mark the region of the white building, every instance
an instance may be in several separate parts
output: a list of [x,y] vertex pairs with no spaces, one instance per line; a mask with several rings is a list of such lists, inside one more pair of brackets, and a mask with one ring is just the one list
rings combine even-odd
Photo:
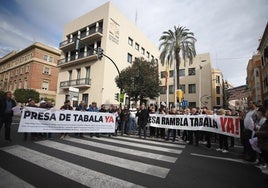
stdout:
[[[151,42],[147,37],[142,34],[133,23],[126,18],[120,11],[109,2],[101,6],[65,25],[64,29],[62,42],[60,44],[60,48],[62,51],[62,58],[58,63],[59,71],[58,86],[56,102],[56,107],[60,107],[67,98],[73,100],[73,106],[77,101],[84,100],[89,104],[94,101],[99,105],[104,104],[118,103],[114,97],[119,91],[115,83],[115,78],[118,74],[116,68],[109,59],[104,57],[100,60],[98,60],[96,53],[93,49],[100,47],[104,50],[104,54],[110,57],[116,64],[120,71],[130,65],[132,61],[136,58],[142,57],[146,60],[150,61],[153,59],[158,61],[159,53],[158,47]],[[70,96],[73,92],[69,92],[69,87],[73,87],[79,89],[78,98]],[[81,39],[82,44],[80,47],[79,51],[75,51],[75,38]]]

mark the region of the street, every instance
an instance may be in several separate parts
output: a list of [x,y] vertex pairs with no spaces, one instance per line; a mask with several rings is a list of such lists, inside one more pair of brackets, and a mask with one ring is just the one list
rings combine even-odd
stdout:
[[53,134],[52,139],[41,139],[34,141],[29,140],[23,141],[23,134],[17,133],[18,125],[18,119],[15,118],[12,128],[12,137],[13,141],[10,143],[4,141],[3,137],[4,129],[1,130],[0,145],[0,187],[63,187],[161,187],[238,187],[259,187],[257,188],[267,187],[268,183],[268,176],[262,174],[260,170],[254,166],[255,164],[246,162],[241,159],[242,147],[237,145],[233,148],[231,148],[229,153],[216,152],[217,145],[212,143],[212,148],[208,149],[203,143],[198,146],[189,145],[176,141],[175,143],[158,140],[153,138],[143,139],[139,139],[135,136],[124,136],[110,137],[103,135],[99,138],[89,136],[86,133],[84,139],[76,138],[72,133],[70,138],[63,139],[59,139],[60,134]]

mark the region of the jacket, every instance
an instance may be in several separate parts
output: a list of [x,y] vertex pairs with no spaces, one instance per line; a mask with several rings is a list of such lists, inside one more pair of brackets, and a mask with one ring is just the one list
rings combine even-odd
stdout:
[[[7,99],[6,98],[2,98],[0,101],[0,117],[4,117],[6,113],[5,114],[6,107],[6,103]],[[16,102],[12,99],[9,100],[11,100],[12,108],[16,106]],[[11,116],[13,116],[13,111],[11,111]]]

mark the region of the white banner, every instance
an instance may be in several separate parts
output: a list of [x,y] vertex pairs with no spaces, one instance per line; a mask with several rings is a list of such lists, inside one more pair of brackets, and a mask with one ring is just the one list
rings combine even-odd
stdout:
[[22,112],[22,114],[19,126],[18,132],[38,132],[49,133],[47,132],[56,133],[72,133],[70,132],[77,133],[115,133],[115,122],[116,120],[114,114],[109,113],[91,112],[87,112],[64,110],[50,110],[39,108],[25,107]]
[[240,136],[240,121],[239,117],[228,116],[208,115],[170,115],[154,114],[150,114],[149,121],[149,125],[153,127],[166,128],[172,129],[191,130],[207,131],[239,138]]

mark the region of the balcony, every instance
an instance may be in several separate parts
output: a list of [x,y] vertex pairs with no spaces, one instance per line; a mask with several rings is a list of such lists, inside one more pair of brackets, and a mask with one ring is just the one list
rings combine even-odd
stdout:
[[[92,41],[92,42],[96,40],[97,38],[101,38],[103,36],[102,31],[102,27],[98,27],[100,28],[94,28],[80,34],[80,38],[79,39],[83,41],[85,43]],[[59,48],[63,51],[70,51],[75,48],[75,44],[74,42],[76,38],[72,38],[64,41],[60,43]]]
[[88,78],[82,78],[78,79],[65,81],[60,82],[60,88],[68,88],[72,86],[72,87],[83,88],[89,88],[91,84],[90,81],[92,81]]
[[59,60],[58,63],[58,67],[63,67],[70,66],[74,64],[84,63],[85,62],[94,61],[98,59],[97,56],[97,54],[92,50],[90,50],[86,52],[81,52],[76,55],[73,55],[68,58],[64,58]]

